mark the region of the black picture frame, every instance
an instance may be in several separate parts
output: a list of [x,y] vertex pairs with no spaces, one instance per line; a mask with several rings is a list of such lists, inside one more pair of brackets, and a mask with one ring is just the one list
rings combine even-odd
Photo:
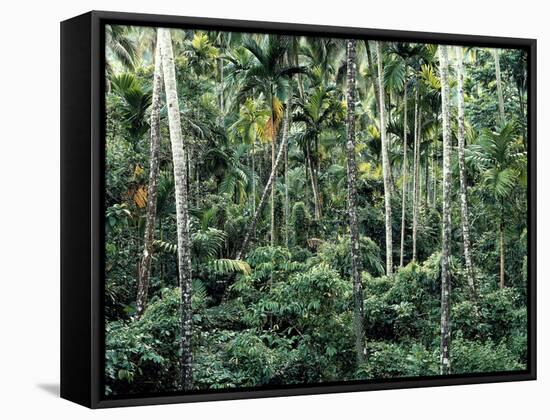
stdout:
[[[61,397],[91,408],[97,408],[299,395],[499,382],[532,380],[536,377],[536,40],[511,38],[296,24],[93,11],[61,22],[61,308]],[[517,48],[525,50],[528,55],[528,275],[528,360],[526,371],[406,378],[347,382],[302,386],[288,386],[189,393],[107,398],[103,395],[104,337],[103,305],[104,223],[103,195],[104,189],[104,43],[104,25],[110,23],[132,25],[301,35],[390,41],[394,40],[415,42],[484,47]]]

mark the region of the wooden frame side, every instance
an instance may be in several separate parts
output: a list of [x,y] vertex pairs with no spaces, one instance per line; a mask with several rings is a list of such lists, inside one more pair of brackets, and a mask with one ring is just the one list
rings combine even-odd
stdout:
[[91,116],[94,112],[90,98],[92,73],[91,66],[91,12],[63,22],[61,26],[61,148],[60,152],[61,178],[61,382],[60,391],[61,397],[86,406],[91,407],[92,370],[91,355],[91,347],[94,340],[91,325],[91,265],[91,231],[91,172],[92,168],[90,140],[91,132]]

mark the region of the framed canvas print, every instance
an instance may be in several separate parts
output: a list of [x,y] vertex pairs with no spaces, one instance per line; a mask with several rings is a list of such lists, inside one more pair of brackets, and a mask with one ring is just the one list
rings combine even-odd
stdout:
[[91,12],[61,23],[61,396],[91,408],[525,380],[536,379],[535,272],[536,40],[102,12]]

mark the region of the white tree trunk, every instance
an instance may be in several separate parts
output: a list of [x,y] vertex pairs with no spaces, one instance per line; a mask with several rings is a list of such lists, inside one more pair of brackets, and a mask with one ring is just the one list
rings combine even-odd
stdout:
[[378,79],[377,74],[376,74],[371,51],[369,41],[365,41],[366,54],[368,63],[369,69],[371,73],[371,81],[375,97],[375,101],[377,110],[379,113],[380,105],[380,95],[379,95],[377,79]]
[[314,218],[316,222],[319,222],[321,218],[320,205],[320,201],[318,193],[318,188],[316,172],[315,168],[313,164],[312,151],[309,142],[306,145],[306,161],[309,171],[312,190],[314,201]]
[[[504,104],[502,83],[500,69],[499,50],[494,48],[493,53],[495,64],[495,72],[499,110],[499,119],[501,124],[505,124],[506,120]],[[505,280],[505,264],[504,241],[504,228],[502,218],[499,224],[499,236],[500,258],[500,275],[499,284],[500,288],[504,288]]]
[[[284,201],[285,223],[285,245],[287,249],[289,246],[289,192],[288,183],[289,179],[288,174],[288,168],[289,164],[288,159],[288,139],[284,143],[285,150],[284,151],[284,181],[285,185],[284,190]],[[287,124],[290,125],[291,111],[289,108],[290,102],[287,105],[288,118],[289,120]]]
[[421,115],[419,107],[419,101],[418,86],[415,93],[415,122],[413,168],[413,212],[412,235],[412,260],[416,262],[417,260],[417,237],[418,225],[419,203],[420,199],[419,194],[419,174],[420,170],[419,165],[420,161],[419,157],[420,153],[421,133]]
[[149,160],[150,164],[147,200],[146,221],[144,237],[144,247],[140,265],[138,281],[138,289],[136,303],[136,314],[138,318],[142,315],[147,303],[151,263],[153,251],[153,243],[157,205],[158,180],[159,168],[159,151],[161,138],[160,127],[161,92],[162,88],[162,72],[160,47],[157,43],[155,55],[155,63],[150,124],[150,155]]
[[442,222],[442,245],[441,268],[441,313],[440,330],[441,334],[440,351],[440,374],[451,374],[451,369],[450,348],[451,344],[450,311],[451,277],[449,271],[449,264],[451,249],[451,157],[452,151],[450,117],[450,93],[448,77],[448,57],[447,46],[439,45],[442,112],[443,140],[443,199]]
[[175,185],[176,216],[177,222],[177,239],[179,280],[181,296],[181,385],[184,390],[191,390],[193,386],[191,340],[192,332],[192,318],[191,295],[192,290],[190,245],[188,211],[186,156],[186,149],[182,136],[179,105],[176,81],[175,68],[171,36],[169,29],[158,29],[158,43],[161,48],[162,64],[164,76],[166,97],[172,153]]
[[407,81],[405,81],[403,98],[404,104],[404,119],[403,142],[403,166],[402,173],[403,171],[402,188],[402,204],[401,227],[400,260],[400,267],[403,267],[404,261],[404,248],[405,234],[406,220],[407,188],[408,163],[407,160],[408,153],[407,152],[407,133],[408,129],[407,110]]
[[504,237],[504,227],[503,222],[501,216],[501,220],[499,224],[500,252],[500,273],[499,286],[502,290],[505,286],[505,255],[504,248],[505,250]]
[[[272,87],[271,96],[272,134],[271,153],[271,159],[272,173],[274,170],[276,176],[276,169],[275,172],[276,158],[277,136],[275,126],[275,114],[273,108],[273,89]],[[274,181],[271,185],[271,224],[270,243],[272,247],[275,246],[276,242],[275,213],[275,209],[276,203],[275,198],[276,188],[276,184]]]
[[383,67],[380,44],[377,40],[375,43],[377,57],[379,96],[380,129],[381,139],[382,159],[385,206],[385,226],[386,248],[386,274],[390,277],[393,273],[392,224],[391,194],[392,190],[391,182],[390,167],[388,153],[388,148],[386,132],[385,107],[385,101],[383,77]]
[[252,180],[251,178],[252,186],[252,209],[253,213],[255,213],[256,203],[256,183],[255,178],[256,174],[255,165],[255,139],[252,144],[252,154],[251,158],[252,166]]
[[462,221],[463,247],[466,271],[468,284],[472,301],[476,308],[476,313],[479,315],[474,269],[472,260],[469,224],[469,213],[467,195],[467,186],[465,156],[465,111],[463,86],[464,82],[463,61],[463,56],[462,47],[455,47],[457,62],[456,70],[457,74],[458,120],[458,156],[459,166],[460,188],[461,216]]
[[497,91],[499,111],[500,124],[504,124],[506,119],[505,116],[505,112],[502,86],[500,69],[499,50],[495,48],[493,49],[493,53],[495,64],[495,71]]
[[364,313],[363,294],[361,278],[361,257],[356,197],[357,193],[356,184],[357,180],[357,171],[355,159],[355,101],[356,79],[356,40],[347,40],[347,85],[346,92],[347,114],[346,120],[347,132],[346,150],[347,156],[348,209],[350,225],[350,233],[352,272],[353,289],[355,342],[357,366],[365,362],[366,356],[365,334],[364,327]]

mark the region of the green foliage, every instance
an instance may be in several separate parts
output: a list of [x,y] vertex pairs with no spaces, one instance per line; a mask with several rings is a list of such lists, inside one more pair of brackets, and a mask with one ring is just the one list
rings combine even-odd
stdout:
[[143,87],[140,81],[133,74],[127,73],[112,76],[110,80],[112,85],[113,90],[123,101],[118,105],[121,112],[122,121],[132,138],[136,139],[145,134],[148,127],[145,116],[147,110],[151,103],[151,93]]
[[521,301],[517,292],[512,289],[500,289],[484,296],[482,308],[482,314],[485,320],[490,327],[488,334],[493,340],[499,341],[506,337],[513,336],[517,334],[526,334],[526,328],[527,324],[526,319],[527,315],[526,308],[521,305]]
[[366,328],[370,336],[379,340],[391,340],[406,341],[418,337],[420,342],[429,345],[437,337],[437,328],[435,328],[439,315],[439,292],[436,285],[439,281],[439,271],[428,262],[421,266],[411,263],[397,272],[394,277],[373,278],[366,274],[365,295],[365,316]]
[[307,247],[307,241],[309,234],[309,228],[311,221],[311,217],[308,212],[304,203],[300,201],[295,203],[292,208],[292,213],[291,220],[293,228],[294,242],[297,246],[300,246],[304,248]]
[[179,289],[170,290],[166,289],[162,293],[161,297],[153,299],[142,317],[138,321],[130,322],[124,322],[116,321],[108,324],[106,328],[106,385],[108,393],[120,394],[132,389],[140,388],[146,391],[156,391],[162,382],[176,384],[178,372],[177,357],[179,346]]
[[[349,236],[339,237],[336,243],[324,242],[319,250],[318,257],[320,261],[326,263],[332,268],[336,270],[344,278],[351,278],[351,245]],[[375,276],[382,274],[384,271],[380,255],[380,250],[377,244],[368,237],[360,237],[360,243],[361,261],[363,270]]]
[[366,364],[358,368],[356,372],[356,377],[361,378],[373,379],[384,378],[407,377],[412,378],[420,376],[438,375],[439,366],[438,355],[434,352],[427,349],[421,345],[415,344],[410,345],[404,344],[397,344],[382,342],[370,342],[368,352],[368,360]]
[[228,259],[217,259],[210,262],[215,271],[226,274],[227,273],[231,273],[235,272],[240,273],[247,275],[251,274],[251,269],[249,265],[245,261]]
[[257,247],[248,255],[247,260],[254,271],[254,278],[264,280],[271,278],[277,278],[280,276],[286,275],[290,272],[296,271],[302,267],[301,265],[295,262],[291,261],[291,255],[289,251],[282,247],[273,247],[267,246],[265,247]]
[[517,127],[511,123],[506,123],[494,132],[488,129],[483,130],[477,142],[471,145],[469,159],[476,164],[478,168],[482,171],[482,178],[485,186],[493,193],[496,200],[501,200],[509,196],[515,185],[520,179],[521,172],[525,166],[526,153],[523,149],[522,140],[515,138],[517,134]]
[[[365,364],[356,365],[349,225],[346,143],[347,123],[345,43],[340,40],[275,35],[172,30],[182,134],[185,141],[192,283],[192,332],[193,378],[196,390],[270,386],[352,380],[439,375],[441,300],[442,146],[441,83],[437,46],[386,41],[381,49],[387,113],[388,150],[392,191],[393,276],[385,276],[385,204],[376,72],[364,51],[373,44],[358,43],[355,149],[365,331],[367,356]],[[115,396],[180,390],[181,301],[177,257],[178,237],[175,206],[174,172],[167,111],[161,97],[158,192],[147,308],[139,320],[136,316],[136,298],[148,199],[151,96],[154,66],[154,29],[108,25],[106,29],[105,256],[106,394]],[[458,165],[454,148],[452,153],[451,252],[451,372],[457,374],[525,369],[527,361],[527,118],[526,55],[520,50],[499,50],[506,119],[500,122],[492,50],[473,47],[464,52],[464,96],[466,111],[466,175],[477,298],[474,302],[469,292],[463,255]],[[286,151],[274,173],[275,219],[272,227],[270,191],[262,209],[259,204],[272,170],[272,150],[282,143],[285,111],[290,117]],[[405,102],[408,109],[408,192],[405,198],[404,267],[396,267],[400,256]],[[421,118],[418,201],[413,202],[412,184],[415,105]],[[499,289],[500,226],[503,232],[506,287]],[[412,209],[417,209],[417,262],[412,262]],[[456,73],[450,69],[451,96],[456,97]],[[247,233],[250,240],[242,259],[236,259]],[[451,126],[454,136],[458,133],[454,107]],[[321,217],[316,221],[315,195]],[[257,215],[256,229],[248,229]]]
[[453,340],[452,347],[453,371],[458,374],[465,373],[499,372],[506,371],[513,371],[525,369],[525,365],[519,361],[517,357],[510,351],[504,343],[496,344],[490,339],[485,342],[474,342],[465,340],[459,336]]
[[115,204],[106,210],[105,218],[106,224],[105,223],[106,230],[110,230],[114,229],[128,226],[128,219],[131,218],[131,213],[128,209],[126,203],[120,204]]
[[294,358],[296,365],[295,370],[300,366],[301,375],[306,375],[310,381],[333,380],[346,376],[353,359],[352,343],[353,343],[351,299],[351,282],[343,280],[336,272],[325,265],[313,266],[308,272],[293,274],[287,282],[281,282],[273,286],[265,299],[260,299],[260,306],[253,307],[262,318],[268,321],[271,314],[273,327],[281,331],[282,335],[297,342]]

